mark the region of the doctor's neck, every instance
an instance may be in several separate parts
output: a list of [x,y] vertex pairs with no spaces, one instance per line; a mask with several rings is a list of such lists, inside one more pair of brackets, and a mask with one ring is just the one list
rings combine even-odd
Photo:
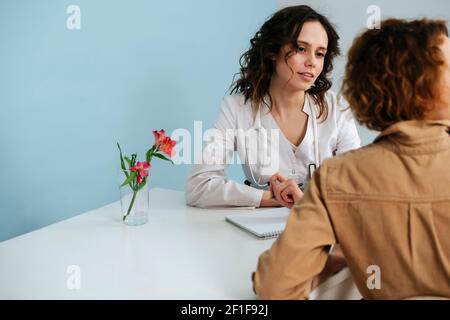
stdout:
[[272,99],[272,108],[279,113],[284,113],[297,112],[303,110],[304,103],[305,99],[305,91],[301,90],[294,90],[288,86],[278,84],[277,81],[271,81],[270,86],[268,91]]

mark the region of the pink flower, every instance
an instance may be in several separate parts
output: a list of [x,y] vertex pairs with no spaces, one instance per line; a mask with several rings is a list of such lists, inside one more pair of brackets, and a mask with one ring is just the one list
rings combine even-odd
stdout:
[[162,129],[158,131],[153,131],[153,134],[155,138],[155,145],[161,145],[166,137],[165,136],[165,131]]
[[165,137],[160,146],[160,150],[164,153],[171,157],[175,156],[174,155],[175,150],[172,148],[176,145],[176,141],[171,139],[170,137]]
[[143,179],[143,178],[148,176],[148,170],[150,169],[151,165],[148,161],[140,162],[138,161],[135,166],[133,166],[129,169],[132,171],[138,171],[137,179],[137,183],[140,184],[142,183]]

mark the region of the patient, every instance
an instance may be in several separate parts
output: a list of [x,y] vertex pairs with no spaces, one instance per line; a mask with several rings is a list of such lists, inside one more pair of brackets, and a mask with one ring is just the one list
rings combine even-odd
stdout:
[[271,249],[261,254],[253,280],[254,289],[259,299],[308,299],[312,281],[324,268],[330,246],[339,242],[359,291],[365,299],[402,299],[419,296],[450,297],[450,100],[450,42],[445,22],[436,20],[420,20],[410,21],[391,19],[382,22],[380,30],[367,30],[356,38],[349,52],[343,84],[343,94],[360,124],[381,132],[372,144],[325,161],[316,172],[304,197],[292,208],[285,231],[275,242]]

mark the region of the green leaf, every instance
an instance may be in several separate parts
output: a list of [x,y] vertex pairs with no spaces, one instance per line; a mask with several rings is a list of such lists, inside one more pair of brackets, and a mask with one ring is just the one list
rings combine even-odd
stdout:
[[[132,162],[127,156],[123,157],[121,148],[119,144],[118,142],[117,145],[119,149],[121,164],[121,168],[123,172],[126,177],[126,179],[122,185],[119,187],[122,187],[128,184],[133,191],[136,188],[134,187],[132,182],[133,182],[137,174],[136,172],[131,172],[133,173],[129,174],[127,169],[126,168],[124,160],[124,157],[130,168],[132,163]],[[136,156],[138,155],[134,155],[132,156]]]
[[155,153],[154,156],[161,159],[168,161],[169,161],[173,164],[175,163],[170,159],[163,155],[159,153]]
[[126,170],[125,164],[123,159],[121,147],[120,146],[118,142],[117,145],[120,153],[120,157],[121,165],[122,170]]
[[152,148],[147,151],[146,156],[146,161],[149,162],[150,162],[152,157],[155,150],[155,144]]
[[131,166],[131,161],[126,155],[124,158],[127,162],[130,168],[132,165]]
[[131,187],[131,182],[135,179],[137,175],[137,171],[132,171],[132,172],[122,184],[120,187],[122,187],[128,184],[130,184],[130,187],[133,189],[132,185]]

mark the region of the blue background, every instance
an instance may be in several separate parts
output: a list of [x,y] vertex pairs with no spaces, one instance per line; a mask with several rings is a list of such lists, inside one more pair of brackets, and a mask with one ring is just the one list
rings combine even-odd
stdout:
[[[0,1],[0,174],[0,241],[67,218],[118,200],[120,195],[117,184],[118,152],[115,141],[120,142],[125,153],[139,152],[141,156],[154,141],[151,131],[163,128],[170,134],[175,128],[185,128],[193,133],[194,120],[203,120],[204,130],[211,126],[217,114],[220,102],[232,82],[233,74],[238,71],[238,59],[248,46],[249,40],[266,18],[279,7],[273,0],[113,1],[99,0],[91,1]],[[150,187],[164,187],[182,190],[186,176],[190,169],[189,165],[174,166],[167,162],[156,160],[152,162]],[[70,30],[66,27],[67,7],[73,3],[81,8],[81,30]]]

